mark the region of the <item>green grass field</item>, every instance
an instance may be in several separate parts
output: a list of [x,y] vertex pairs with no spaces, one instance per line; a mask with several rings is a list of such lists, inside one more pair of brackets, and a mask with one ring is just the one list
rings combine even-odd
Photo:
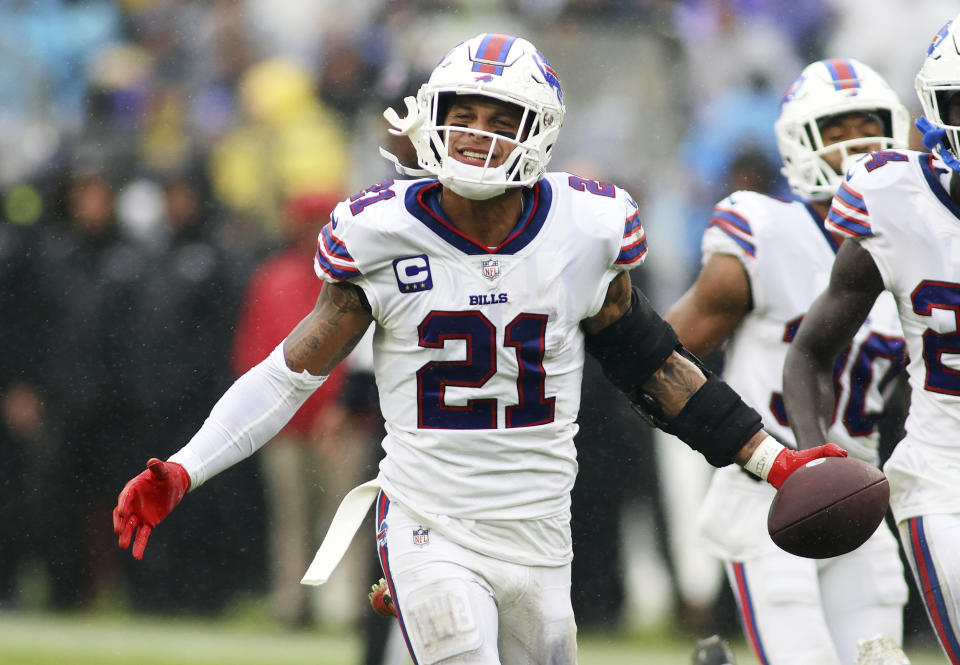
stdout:
[[[362,657],[359,637],[349,631],[284,631],[261,621],[238,618],[223,620],[153,619],[142,616],[130,617],[95,614],[63,615],[0,613],[0,662],[4,665],[161,665],[357,665]],[[686,665],[690,662],[692,642],[679,636],[649,635],[616,636],[584,634],[580,638],[579,661],[581,665]],[[913,665],[940,665],[946,661],[938,650],[924,649],[910,654]],[[738,665],[753,665],[757,662],[742,643],[734,643]]]

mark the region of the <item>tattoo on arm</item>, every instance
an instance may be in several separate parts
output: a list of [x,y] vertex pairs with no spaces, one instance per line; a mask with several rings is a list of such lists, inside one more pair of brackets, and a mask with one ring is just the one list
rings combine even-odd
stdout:
[[285,353],[288,366],[295,371],[306,370],[315,375],[326,375],[353,350],[366,331],[373,319],[366,307],[357,287],[351,284],[328,284],[324,285],[314,310],[297,325],[287,338]]
[[641,390],[657,401],[664,416],[668,421],[678,415],[692,395],[697,392],[707,380],[702,371],[693,363],[675,351],[664,363],[642,386]]
[[734,456],[734,462],[741,466],[747,463],[754,452],[762,441],[767,438],[768,434],[764,430],[760,430],[752,436]]
[[598,313],[582,322],[584,331],[589,334],[596,334],[620,318],[630,308],[632,297],[632,285],[628,273],[622,272],[611,281],[603,304]]

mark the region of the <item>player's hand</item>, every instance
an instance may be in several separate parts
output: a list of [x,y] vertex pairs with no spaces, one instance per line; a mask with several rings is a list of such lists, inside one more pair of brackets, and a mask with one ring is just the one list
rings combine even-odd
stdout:
[[135,531],[136,535],[132,551],[134,558],[138,560],[142,558],[149,536],[155,526],[166,517],[185,495],[190,485],[189,475],[182,465],[172,462],[166,462],[152,457],[147,463],[147,469],[126,483],[119,495],[117,505],[113,511],[114,532],[119,535],[119,546],[123,549],[129,547]]
[[778,489],[794,471],[812,460],[827,457],[844,457],[848,455],[847,451],[832,442],[827,444],[803,450],[793,450],[785,447],[777,456],[773,462],[766,481]]
[[396,605],[393,602],[389,589],[384,578],[380,578],[378,582],[371,586],[371,591],[368,595],[373,610],[379,615],[388,617],[392,616],[397,617]]

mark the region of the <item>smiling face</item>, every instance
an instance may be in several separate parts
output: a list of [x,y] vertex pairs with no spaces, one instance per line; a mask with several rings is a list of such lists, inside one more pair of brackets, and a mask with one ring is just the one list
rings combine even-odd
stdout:
[[473,166],[483,167],[491,150],[491,144],[495,142],[488,166],[494,168],[502,164],[515,148],[515,141],[518,135],[524,111],[518,106],[487,97],[476,95],[456,95],[453,100],[443,119],[443,125],[494,134],[510,139],[510,141],[496,141],[490,135],[464,131],[450,131],[447,147],[449,155],[458,161]]
[[[884,137],[884,129],[882,121],[873,113],[853,112],[829,117],[820,124],[821,138],[825,147],[845,141],[873,137]],[[841,149],[823,153],[822,157],[837,173],[841,173],[841,168],[845,155]],[[850,146],[846,149],[847,154],[861,154],[876,151],[883,147],[878,143],[867,143]]]

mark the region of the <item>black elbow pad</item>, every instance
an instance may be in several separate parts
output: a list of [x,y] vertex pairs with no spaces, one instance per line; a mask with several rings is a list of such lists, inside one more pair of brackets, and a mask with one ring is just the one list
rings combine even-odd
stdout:
[[[745,403],[728,385],[706,370],[700,361],[681,346],[674,330],[654,310],[642,293],[634,286],[630,309],[618,320],[595,335],[586,335],[586,350],[597,359],[610,382],[626,394],[637,411],[648,423],[678,437],[692,448],[702,453],[709,463],[717,467],[729,464],[736,453],[762,426],[761,416]],[[653,398],[645,394],[640,388],[666,361],[675,350],[697,365],[708,381],[692,396],[678,415],[668,421],[664,419],[659,406]]]
[[750,438],[762,428],[762,420],[760,414],[746,404],[734,390],[714,375],[709,375],[706,383],[692,395],[678,415],[660,427],[666,432],[674,435],[702,454],[711,465],[721,467],[731,463],[735,455]]
[[672,328],[653,308],[641,291],[635,285],[632,289],[631,306],[624,315],[598,333],[586,335],[586,351],[596,358],[610,382],[629,396],[634,395],[645,382],[656,372],[679,345],[678,337]]

